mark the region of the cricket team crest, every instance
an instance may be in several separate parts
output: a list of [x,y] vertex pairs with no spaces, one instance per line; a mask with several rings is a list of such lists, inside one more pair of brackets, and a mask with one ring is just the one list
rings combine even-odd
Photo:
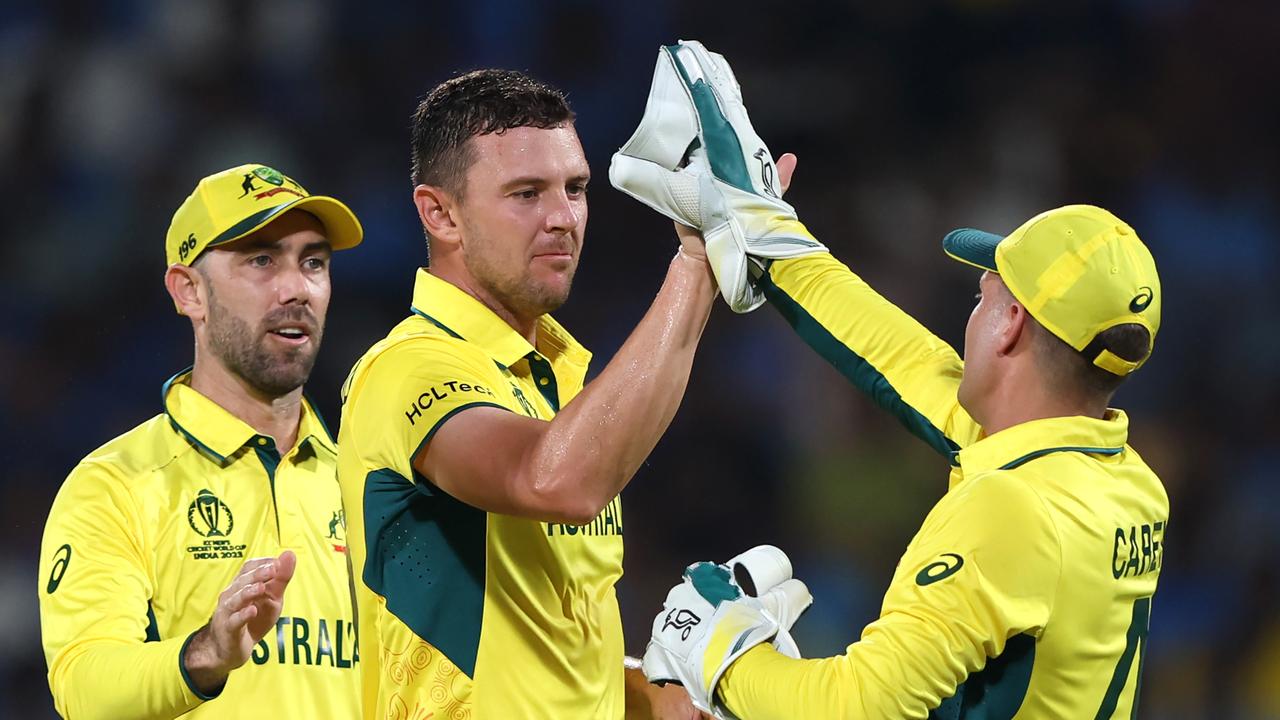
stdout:
[[264,181],[276,186],[281,186],[284,182],[284,176],[276,170],[268,167],[263,166],[254,169],[252,173]]
[[[259,165],[244,175],[241,187],[243,193],[238,197],[242,198],[255,192],[254,199],[262,199],[281,192],[286,192],[305,198],[305,190],[297,183],[273,168]],[[275,187],[259,192],[258,182]],[[285,187],[286,183],[296,189]]]

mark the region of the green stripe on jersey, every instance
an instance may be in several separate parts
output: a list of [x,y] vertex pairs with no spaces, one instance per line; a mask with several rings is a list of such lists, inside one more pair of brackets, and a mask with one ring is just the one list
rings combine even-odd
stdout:
[[1025,698],[1030,682],[1035,653],[1035,640],[1031,635],[1022,634],[1009,639],[1002,654],[988,661],[984,669],[969,676],[949,699],[945,700],[929,714],[928,720],[1011,720],[1016,714]]
[[836,338],[797,302],[773,282],[767,272],[758,280],[766,297],[805,342],[880,406],[895,416],[900,423],[946,458],[952,465],[956,465],[955,454],[961,448],[920,413],[903,400],[901,396],[884,375],[863,358]]
[[416,484],[388,468],[368,473],[364,487],[364,515],[367,555],[362,578],[371,590],[386,599],[386,609],[422,639],[434,646],[469,677],[473,679],[480,638],[485,582],[486,513],[435,489],[427,479],[415,475]]

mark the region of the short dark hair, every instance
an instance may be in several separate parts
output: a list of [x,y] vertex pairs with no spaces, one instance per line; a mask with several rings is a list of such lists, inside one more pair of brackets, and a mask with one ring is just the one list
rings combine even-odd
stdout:
[[517,70],[482,69],[456,76],[438,85],[421,100],[413,116],[412,137],[412,180],[415,186],[424,184],[442,187],[456,195],[461,195],[465,185],[466,172],[473,161],[468,143],[472,137],[505,131],[516,127],[553,128],[573,123],[574,115],[563,92]]
[[1104,349],[1127,361],[1138,362],[1146,358],[1150,350],[1150,333],[1144,326],[1134,323],[1116,325],[1099,333],[1088,349],[1092,356],[1076,350],[1030,317],[1034,326],[1036,351],[1041,361],[1045,363],[1059,391],[1075,394],[1083,399],[1109,401],[1119,387],[1128,376],[1115,374],[1092,363],[1096,353]]

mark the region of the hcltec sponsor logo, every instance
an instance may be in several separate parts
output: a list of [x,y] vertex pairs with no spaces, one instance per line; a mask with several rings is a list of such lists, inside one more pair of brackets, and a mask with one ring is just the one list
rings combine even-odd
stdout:
[[1160,570],[1164,555],[1163,534],[1167,526],[1167,521],[1157,521],[1153,523],[1115,528],[1113,548],[1112,573],[1115,579],[1137,576]]
[[411,425],[415,425],[417,419],[422,417],[424,411],[430,409],[436,402],[445,400],[454,394],[462,393],[483,395],[489,397],[494,397],[493,391],[484,386],[451,380],[439,384],[428,389],[411,402],[409,408],[405,413],[406,417]]
[[200,545],[189,546],[185,549],[196,560],[243,558],[246,544],[232,544],[230,540],[222,539],[228,536],[234,527],[234,518],[229,506],[207,489],[201,489],[189,507],[187,515],[188,523],[195,532],[207,539]]
[[359,662],[359,653],[354,624],[348,620],[338,619],[330,621],[283,616],[277,620],[274,644],[270,633],[257,643],[252,654],[253,663],[263,665],[273,661],[279,664],[308,665],[315,666],[326,665],[339,668],[351,668]]
[[[945,553],[941,555],[943,560],[933,562],[925,566],[916,576],[916,581],[919,586],[926,586],[942,580],[958,572],[964,564],[964,560],[960,555],[953,553]],[[947,558],[954,559],[954,562],[947,562]]]
[[692,629],[701,622],[701,618],[688,609],[681,609],[673,608],[665,618],[662,630],[665,632],[668,628],[674,628],[680,631],[682,641],[687,641]]
[[595,519],[585,525],[576,525],[561,523],[544,523],[546,527],[548,536],[562,535],[567,536],[592,536],[623,535],[623,526],[620,502],[618,498],[614,498]]

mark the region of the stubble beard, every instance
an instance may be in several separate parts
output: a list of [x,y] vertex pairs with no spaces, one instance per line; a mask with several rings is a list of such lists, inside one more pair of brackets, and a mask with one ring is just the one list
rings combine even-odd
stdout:
[[[568,298],[576,268],[571,269],[562,288],[541,282],[534,278],[528,265],[524,266],[519,274],[513,276],[505,274],[491,261],[486,253],[464,253],[464,263],[469,273],[485,292],[509,312],[518,317],[536,317],[556,311],[565,304]],[[487,241],[481,241],[480,246],[488,246]]]
[[209,285],[208,341],[211,352],[232,373],[265,396],[275,398],[287,395],[303,385],[309,377],[317,356],[324,327],[302,306],[278,308],[263,318],[261,325],[265,327],[278,322],[300,320],[307,316],[313,326],[310,343],[296,347],[288,347],[273,351],[267,347],[267,332],[255,332],[247,322],[228,311],[217,302],[215,293]]

